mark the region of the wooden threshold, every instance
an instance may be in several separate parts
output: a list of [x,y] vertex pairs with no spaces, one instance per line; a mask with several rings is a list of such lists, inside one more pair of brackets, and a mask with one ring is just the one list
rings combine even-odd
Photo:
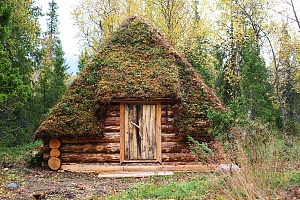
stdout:
[[67,171],[88,172],[99,172],[97,173],[106,172],[129,171],[173,171],[177,172],[182,171],[189,171],[208,172],[212,172],[216,169],[218,165],[169,165],[149,166],[118,166],[98,165],[78,164],[62,164],[60,169],[63,170]]
[[102,173],[98,174],[98,178],[127,178],[134,177],[134,178],[138,177],[143,178],[141,177],[158,176],[167,176],[175,174],[171,171],[160,171],[142,172],[138,172],[134,171],[130,172],[126,172],[122,171],[123,172],[113,173]]

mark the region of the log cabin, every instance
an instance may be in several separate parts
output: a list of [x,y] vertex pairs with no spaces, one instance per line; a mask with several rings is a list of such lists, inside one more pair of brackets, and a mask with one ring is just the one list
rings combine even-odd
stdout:
[[213,137],[208,130],[214,125],[207,120],[207,109],[222,110],[223,105],[212,89],[202,82],[197,73],[188,62],[162,34],[146,19],[142,17],[131,17],[123,22],[101,49],[85,67],[69,87],[59,103],[55,106],[35,133],[36,139],[42,139],[44,143],[43,152],[43,159],[52,170],[101,171],[128,170],[180,170],[199,169],[195,162],[197,158],[190,152],[187,135],[189,135],[200,141],[212,141]]

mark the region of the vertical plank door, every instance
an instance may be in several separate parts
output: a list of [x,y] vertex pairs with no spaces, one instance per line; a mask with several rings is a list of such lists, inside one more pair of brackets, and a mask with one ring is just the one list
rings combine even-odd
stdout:
[[124,156],[125,160],[155,160],[157,156],[156,149],[157,149],[156,134],[156,104],[151,104],[147,105],[141,104],[124,104],[124,133],[125,131],[124,138],[125,136],[124,143],[125,143]]

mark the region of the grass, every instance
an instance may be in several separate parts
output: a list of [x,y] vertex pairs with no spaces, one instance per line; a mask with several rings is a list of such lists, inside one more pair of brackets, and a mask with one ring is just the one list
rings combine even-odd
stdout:
[[214,186],[210,180],[214,174],[198,174],[187,181],[179,181],[181,180],[174,181],[174,177],[167,177],[166,182],[157,184],[156,185],[155,181],[150,183],[137,183],[133,185],[127,191],[120,194],[111,195],[106,197],[108,199],[199,199],[207,197],[212,195],[213,190]]
[[225,175],[215,182],[220,191],[220,194],[226,199],[278,199],[283,198],[283,192],[292,186],[300,186],[299,158],[300,152],[300,146],[299,139],[293,137],[295,141],[289,141],[294,144],[287,147],[286,143],[282,137],[276,130],[261,124],[254,122],[252,122],[245,127],[241,127],[231,130],[235,138],[232,143],[231,156],[240,167],[240,170],[229,175]]

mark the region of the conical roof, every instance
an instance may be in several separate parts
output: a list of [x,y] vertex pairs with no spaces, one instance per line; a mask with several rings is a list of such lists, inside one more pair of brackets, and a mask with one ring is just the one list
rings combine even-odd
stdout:
[[59,137],[66,136],[70,137],[93,136],[101,136],[103,132],[105,114],[107,106],[112,100],[121,99],[144,99],[151,100],[169,98],[174,99],[177,103],[178,108],[177,121],[176,125],[179,131],[189,134],[207,133],[208,129],[211,125],[208,121],[206,115],[207,109],[222,109],[222,104],[214,92],[201,81],[196,72],[190,65],[175,49],[154,27],[147,19],[140,17],[131,17],[124,21],[120,27],[114,33],[110,39],[94,57],[91,61],[72,83],[58,104],[54,107],[47,118],[40,126],[36,133],[36,138],[47,137]]

